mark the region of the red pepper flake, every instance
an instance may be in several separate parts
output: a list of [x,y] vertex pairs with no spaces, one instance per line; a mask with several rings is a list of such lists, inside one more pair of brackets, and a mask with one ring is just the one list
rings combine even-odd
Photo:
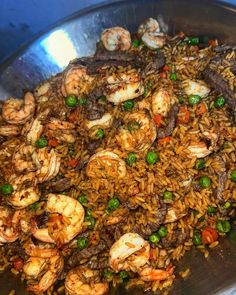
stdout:
[[75,168],[78,164],[78,160],[76,159],[72,159],[68,161],[68,166],[72,168]]
[[158,140],[158,144],[163,145],[165,145],[171,141],[171,137],[170,136],[166,136],[168,137],[165,137],[161,139]]
[[165,72],[161,72],[160,74],[160,78],[164,78],[163,79],[167,77],[167,74]]
[[167,65],[166,64],[163,68],[163,69],[165,72],[170,70],[170,67]]
[[158,128],[160,128],[162,124],[162,116],[159,114],[158,114],[154,116],[154,120],[156,125],[157,125]]
[[208,41],[208,45],[214,47],[218,46],[218,40],[216,39],[212,39]]
[[72,123],[76,123],[78,119],[78,109],[76,108],[72,110],[71,110],[68,116],[68,121]]
[[58,145],[58,141],[54,138],[51,139],[50,138],[48,142],[49,146],[50,146],[54,148]]
[[14,268],[18,271],[22,270],[24,265],[24,262],[22,258],[20,257],[16,258],[12,261],[12,263]]
[[202,232],[202,243],[205,244],[211,244],[216,241],[217,241],[218,237],[218,235],[217,231],[213,228],[209,227],[205,227]]

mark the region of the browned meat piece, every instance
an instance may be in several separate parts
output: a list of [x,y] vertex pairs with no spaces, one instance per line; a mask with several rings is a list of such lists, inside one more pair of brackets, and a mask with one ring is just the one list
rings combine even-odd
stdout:
[[104,105],[100,104],[99,105],[98,98],[103,95],[103,89],[101,88],[96,88],[91,92],[89,93],[87,99],[86,114],[86,118],[89,120],[94,120],[99,119],[104,115],[105,111]]
[[23,247],[23,244],[19,241],[14,241],[16,242],[8,243],[4,244],[4,248],[7,250],[11,250],[12,253],[16,255],[20,255],[22,258],[26,257],[26,255],[25,251]]
[[38,228],[42,228],[45,227],[46,222],[48,221],[49,213],[45,212],[44,212],[40,215],[36,215],[33,217],[33,221],[37,223],[36,224]]
[[167,116],[167,121],[168,121],[167,125],[161,128],[158,128],[157,137],[160,139],[171,135],[176,125],[176,120],[178,112],[178,108],[179,109],[177,104],[174,104],[172,108]]
[[108,257],[98,257],[100,256],[96,257],[95,256],[91,258],[88,262],[83,265],[84,266],[86,266],[90,268],[91,269],[100,269],[98,270],[103,269],[109,267]]
[[69,258],[66,264],[67,267],[72,268],[80,264],[81,260],[84,259],[88,259],[93,256],[98,254],[103,251],[107,248],[106,242],[102,240],[98,243],[100,244],[90,246],[82,250],[78,249],[75,250]]
[[162,238],[161,242],[164,248],[174,248],[184,243],[188,237],[189,235],[189,231],[187,228],[183,233],[181,229],[178,229],[174,231],[172,235],[168,234],[165,238]]
[[49,190],[53,192],[62,192],[68,190],[73,186],[70,181],[71,180],[67,178],[63,178],[56,181],[53,181],[48,187]]
[[92,140],[88,142],[85,147],[86,148],[90,155],[95,153],[96,149],[101,145],[101,140]]
[[204,71],[204,75],[205,81],[220,93],[222,93],[224,96],[226,101],[230,108],[234,110],[234,114],[235,112],[236,104],[236,100],[235,95],[233,90],[231,90],[228,84],[223,78],[217,71],[210,68],[208,68]]
[[[140,215],[145,215],[145,212],[141,212],[133,213],[136,215],[135,219],[137,220],[137,224],[134,226],[133,231],[139,234],[144,238],[146,238],[154,232],[157,231],[161,224],[163,224],[165,217],[167,213],[167,208],[166,204],[158,200],[157,204],[157,212],[156,214],[152,216],[156,220],[154,224],[154,222],[147,221],[147,223],[145,226],[141,223],[142,224],[138,224],[139,217],[140,213],[142,214]],[[148,216],[147,219],[148,221]]]

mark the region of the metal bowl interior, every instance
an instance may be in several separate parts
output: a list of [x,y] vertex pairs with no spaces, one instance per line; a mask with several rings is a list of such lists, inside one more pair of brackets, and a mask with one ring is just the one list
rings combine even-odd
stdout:
[[[69,61],[77,57],[92,55],[101,32],[105,28],[117,25],[127,27],[131,32],[135,32],[139,24],[145,19],[149,17],[157,18],[161,24],[163,29],[172,34],[183,31],[189,34],[215,36],[224,42],[236,44],[236,35],[234,31],[236,26],[236,6],[217,1],[163,0],[158,1],[152,0],[126,0],[121,1],[110,1],[105,4],[88,9],[78,13],[56,25],[52,28],[16,53],[0,66],[0,98],[4,99],[10,96],[21,96],[26,89],[31,89],[39,83],[63,70]],[[189,267],[192,274],[184,280],[177,279],[170,293],[177,295],[236,294],[236,232],[232,231],[228,238],[223,240],[221,245],[211,251],[207,260],[199,252],[192,250],[178,263],[178,269],[184,270]],[[0,275],[0,295],[8,295],[11,289],[16,289],[16,295],[24,295],[28,294],[19,280],[12,276],[9,271]],[[118,288],[111,290],[110,294],[131,294],[142,295],[142,291],[138,289],[126,290],[123,285]]]

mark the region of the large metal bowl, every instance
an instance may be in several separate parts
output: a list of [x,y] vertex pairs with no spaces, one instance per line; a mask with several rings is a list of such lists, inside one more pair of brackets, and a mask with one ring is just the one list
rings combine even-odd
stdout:
[[[58,24],[26,47],[21,49],[0,66],[0,98],[4,99],[10,95],[21,96],[23,90],[31,89],[40,82],[63,70],[70,60],[77,57],[90,55],[94,52],[96,43],[102,30],[108,27],[118,25],[126,27],[132,32],[136,30],[138,25],[145,19],[152,16],[159,20],[163,28],[171,34],[181,31],[191,34],[216,36],[223,41],[236,44],[236,9],[234,5],[225,2],[215,1],[165,0],[161,1],[133,0],[126,1],[111,1],[103,5],[97,6],[78,13]],[[211,251],[209,259],[205,259],[202,254],[193,250],[187,254],[179,264],[179,269],[191,268],[191,275],[185,280],[177,279],[170,293],[174,295],[200,295],[221,294],[236,295],[236,232],[232,231],[229,237],[223,240],[220,246]],[[7,295],[12,288],[16,289],[16,295],[23,295],[28,294],[17,278],[6,272],[0,275],[0,295]],[[131,294],[142,295],[142,291],[136,289],[127,291],[122,287],[111,291],[111,294]]]

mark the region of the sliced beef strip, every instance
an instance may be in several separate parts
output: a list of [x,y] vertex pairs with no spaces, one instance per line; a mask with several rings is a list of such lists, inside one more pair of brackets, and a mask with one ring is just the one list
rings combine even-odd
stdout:
[[74,267],[80,264],[80,261],[84,259],[89,259],[94,256],[111,247],[114,242],[119,238],[119,229],[122,225],[121,224],[117,224],[117,225],[108,226],[103,228],[102,229],[100,233],[100,240],[98,244],[96,245],[92,245],[82,250],[78,249],[75,250],[69,258],[67,262],[66,263],[66,269],[69,269]]
[[105,109],[104,105],[99,104],[98,99],[99,97],[103,95],[104,91],[105,90],[101,87],[97,88],[96,88],[89,93],[87,98],[86,113],[86,118],[89,120],[96,120],[101,118],[105,113]]
[[189,231],[187,228],[183,233],[181,229],[178,229],[174,231],[172,235],[167,235],[166,237],[162,238],[161,242],[164,248],[174,248],[184,243],[188,237],[189,235]]
[[203,73],[205,81],[212,87],[218,91],[218,92],[223,94],[227,103],[229,107],[232,111],[234,115],[234,120],[236,120],[236,100],[234,91],[230,89],[229,85],[228,84],[224,79],[221,74],[220,74],[215,70],[208,67]]
[[47,187],[50,191],[57,192],[62,192],[68,190],[73,186],[70,181],[71,180],[67,178],[64,178],[60,179],[56,181],[54,181],[47,186]]
[[[144,238],[146,238],[154,232],[157,231],[161,224],[163,224],[165,217],[167,213],[167,205],[158,199],[158,204],[157,213],[154,215],[153,216],[156,220],[156,222],[152,222],[148,221],[146,225],[144,227],[143,224],[137,224],[133,227],[133,231],[139,234]],[[145,213],[146,212],[141,213],[144,215]]]
[[101,140],[90,140],[86,145],[85,147],[89,153],[90,155],[94,154],[96,150],[101,144]]
[[167,125],[161,128],[158,128],[157,133],[157,137],[160,139],[171,135],[176,125],[176,121],[178,112],[179,109],[177,104],[174,104],[171,109],[168,115],[167,116],[167,121],[168,121]]
[[107,248],[107,246],[104,240],[101,240],[97,245],[93,245],[86,248],[82,250],[78,249],[76,249],[68,259],[66,263],[66,269],[69,269],[74,267],[80,264],[81,260],[86,259],[88,259],[93,256],[98,254],[103,251]]
[[[100,42],[97,46],[97,50],[94,56],[94,65],[104,66],[109,65],[117,65],[126,66],[130,65],[134,67],[141,68],[145,70],[145,72],[152,70],[157,70],[165,65],[165,58],[164,54],[160,51],[153,51],[145,52],[145,55],[141,50],[139,53],[135,53],[119,51],[107,51]],[[90,63],[89,67],[93,66]]]
[[226,165],[224,161],[220,155],[216,155],[216,158],[219,164],[221,169],[218,171],[216,171],[216,173],[218,176],[218,184],[216,192],[216,197],[219,201],[224,202],[223,198],[222,200],[222,195],[224,191],[226,182],[227,180]]
[[102,257],[98,257],[100,256],[96,257],[95,256],[91,258],[88,262],[83,265],[84,266],[86,266],[91,269],[99,269],[97,270],[103,269],[109,267],[109,264],[108,257],[104,256]]
[[26,256],[26,254],[24,248],[23,248],[21,243],[19,242],[21,241],[14,241],[16,242],[8,243],[4,244],[4,248],[7,250],[11,250],[13,254],[21,256],[23,258],[27,257]]

